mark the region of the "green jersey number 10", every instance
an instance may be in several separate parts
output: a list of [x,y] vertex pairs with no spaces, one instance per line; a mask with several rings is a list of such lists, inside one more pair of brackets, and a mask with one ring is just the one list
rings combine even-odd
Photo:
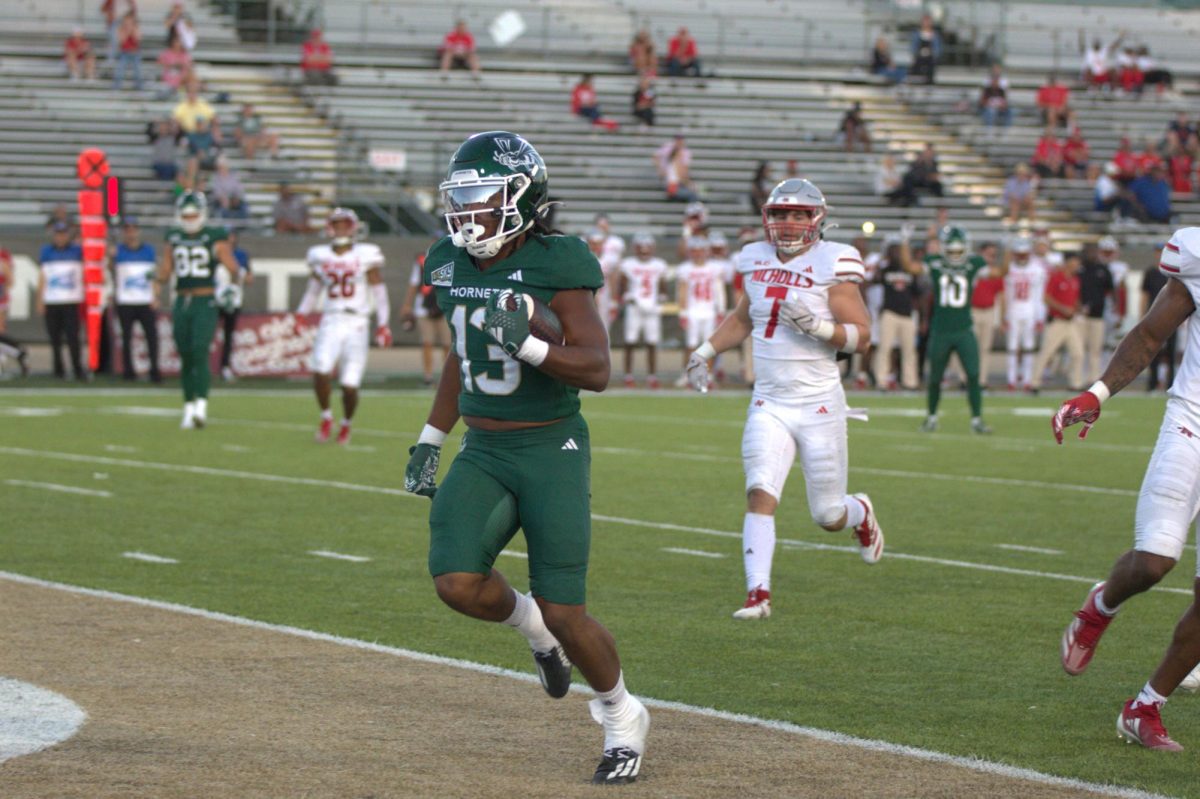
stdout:
[[968,294],[968,277],[963,274],[951,274],[943,272],[940,276],[939,283],[939,306],[949,308],[962,308],[966,306],[969,299]]

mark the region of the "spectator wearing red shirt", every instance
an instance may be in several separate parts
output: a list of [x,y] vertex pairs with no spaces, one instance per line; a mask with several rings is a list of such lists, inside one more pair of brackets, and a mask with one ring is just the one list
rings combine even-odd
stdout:
[[90,43],[84,36],[82,28],[77,27],[72,30],[72,35],[65,40],[64,47],[64,60],[71,80],[76,81],[83,77],[92,82],[96,79],[96,59]]
[[1193,172],[1195,161],[1193,156],[1181,143],[1177,134],[1172,131],[1167,133],[1166,142],[1168,175],[1172,191],[1191,194],[1193,190]]
[[630,44],[629,55],[631,65],[638,74],[644,76],[657,77],[657,58],[656,47],[650,32],[644,28],[637,32]]
[[1059,83],[1055,73],[1051,73],[1046,84],[1039,89],[1036,96],[1036,103],[1042,113],[1044,123],[1054,128],[1067,125],[1073,114],[1069,106],[1070,88]]
[[124,16],[117,32],[117,43],[118,49],[116,66],[114,70],[113,83],[114,90],[120,90],[124,77],[127,72],[132,71],[135,87],[139,92],[143,87],[143,79],[141,71],[141,32],[136,13],[131,11]]
[[1135,168],[1137,176],[1148,174],[1156,166],[1164,166],[1163,159],[1159,154],[1153,140],[1148,137],[1144,142],[1144,146],[1143,151],[1135,155]]
[[[972,325],[978,343],[979,353],[979,376],[981,387],[986,388],[990,364],[990,357],[993,347],[997,316],[996,300],[1000,301],[999,317],[1003,318],[1004,277],[987,277],[976,280],[971,300]],[[989,265],[995,264],[997,259],[996,245],[989,242],[980,247],[980,254]]]
[[1034,169],[1042,178],[1053,177],[1061,177],[1063,173],[1063,164],[1064,150],[1063,143],[1058,140],[1052,127],[1047,127],[1038,142],[1031,163]]
[[1131,140],[1127,137],[1121,137],[1119,146],[1112,159],[1112,163],[1116,165],[1117,169],[1116,179],[1122,183],[1127,183],[1137,177],[1137,156],[1132,150]]
[[481,71],[474,38],[468,29],[465,20],[457,20],[454,29],[445,36],[440,51],[440,70],[445,73],[453,66],[468,67],[473,74],[478,75]]
[[1069,253],[1064,256],[1063,262],[1049,273],[1044,296],[1044,302],[1049,312],[1049,321],[1044,330],[1043,343],[1033,369],[1031,386],[1034,391],[1039,389],[1045,368],[1052,358],[1065,347],[1069,353],[1071,369],[1068,387],[1072,390],[1082,390],[1083,374],[1083,340],[1081,326],[1081,284],[1078,276],[1081,266],[1081,256],[1077,253]]
[[321,29],[314,27],[310,32],[309,38],[303,43],[300,65],[304,75],[305,82],[309,84],[336,85],[337,80],[332,70],[333,58],[330,46],[323,38]]
[[602,127],[610,131],[618,130],[619,125],[616,121],[603,116],[599,108],[597,97],[593,84],[593,76],[585,73],[572,91],[571,100],[571,110],[573,114],[583,117],[589,120],[593,126]]
[[1063,145],[1063,152],[1064,172],[1066,177],[1086,177],[1090,158],[1090,147],[1077,126],[1072,130],[1068,138]]
[[1126,47],[1117,58],[1116,80],[1122,91],[1128,94],[1141,94],[1144,85],[1145,77],[1138,65],[1135,50],[1131,47]]
[[698,58],[698,50],[696,41],[690,34],[686,27],[681,27],[669,43],[667,65],[669,74],[673,76],[690,75],[694,77],[700,77],[700,62]]

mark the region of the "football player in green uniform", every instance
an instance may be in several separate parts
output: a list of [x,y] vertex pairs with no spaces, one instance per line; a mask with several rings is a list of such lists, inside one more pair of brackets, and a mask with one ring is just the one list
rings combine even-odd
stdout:
[[[176,202],[176,224],[167,230],[156,282],[162,284],[174,273],[176,297],[172,309],[173,336],[181,363],[181,380],[185,403],[181,427],[185,429],[203,428],[206,422],[208,393],[210,384],[209,349],[214,336],[218,319],[218,269],[223,266],[229,278],[225,283],[231,288],[240,285],[240,271],[224,228],[207,225],[207,203],[202,193],[186,191]],[[225,293],[231,296],[237,291],[228,288]]]
[[968,254],[969,236],[965,230],[954,226],[945,226],[940,233],[941,252],[928,255],[923,259],[932,284],[932,314],[927,354],[930,367],[927,383],[928,401],[928,416],[920,430],[933,433],[938,427],[937,411],[940,399],[941,383],[951,353],[956,351],[966,373],[971,417],[970,430],[978,435],[992,432],[982,419],[982,396],[979,371],[979,348],[973,330],[970,302],[976,277],[1000,277],[1004,272],[1003,268],[989,266],[981,256]]
[[[406,468],[405,489],[433,497],[429,567],[440,599],[466,616],[513,626],[529,641],[544,689],[556,699],[568,693],[573,663],[596,692],[590,711],[604,729],[604,750],[592,782],[607,784],[633,783],[639,771],[650,721],[646,708],[626,690],[612,634],[585,612],[585,585],[590,539],[590,450],[588,428],[580,413],[579,388],[603,391],[610,376],[609,340],[593,295],[604,283],[600,264],[582,239],[553,234],[543,219],[548,206],[546,164],[530,144],[519,135],[495,130],[470,136],[455,152],[441,190],[450,234],[430,247],[424,262],[423,283],[432,288],[451,330],[452,350],[446,360],[431,411]],[[525,532],[531,593],[519,594],[492,565],[519,527]],[[528,305],[533,299],[546,303],[561,322],[563,343],[548,343],[531,334]],[[461,449],[439,489],[435,484],[441,445],[460,417],[466,426]]]

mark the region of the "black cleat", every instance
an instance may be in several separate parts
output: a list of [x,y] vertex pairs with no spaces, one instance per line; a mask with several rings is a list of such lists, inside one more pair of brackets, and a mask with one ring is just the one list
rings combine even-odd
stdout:
[[642,756],[634,750],[627,747],[614,747],[604,751],[603,757],[592,778],[592,784],[609,785],[621,785],[635,782],[640,768]]
[[544,689],[549,696],[556,699],[564,697],[570,689],[573,666],[561,646],[557,646],[546,653],[533,652],[539,678]]

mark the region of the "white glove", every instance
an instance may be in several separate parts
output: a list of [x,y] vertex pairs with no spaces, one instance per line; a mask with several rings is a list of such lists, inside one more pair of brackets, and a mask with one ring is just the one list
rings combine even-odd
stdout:
[[785,301],[780,304],[778,317],[781,322],[797,332],[811,336],[820,340],[827,341],[832,338],[835,327],[834,323],[816,317],[810,309],[801,302]]
[[915,230],[915,226],[912,223],[906,222],[900,225],[899,230],[899,235],[902,240],[906,241],[910,240]]
[[688,381],[692,388],[702,393],[707,393],[709,389],[709,374],[708,361],[697,352],[693,352],[690,356],[685,370]]

